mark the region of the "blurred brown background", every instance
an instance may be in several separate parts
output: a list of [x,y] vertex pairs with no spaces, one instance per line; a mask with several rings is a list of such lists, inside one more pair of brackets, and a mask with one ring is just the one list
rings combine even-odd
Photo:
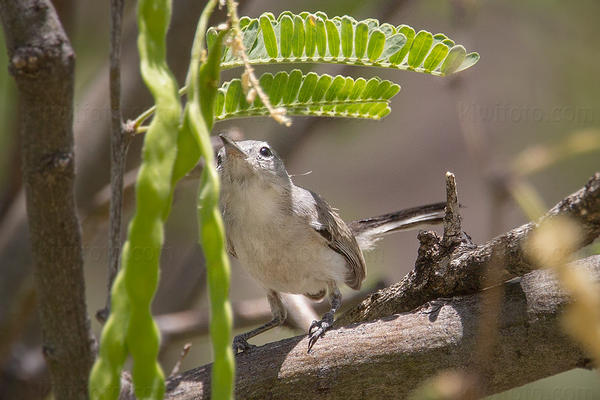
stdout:
[[[375,75],[398,82],[403,88],[392,102],[392,113],[381,122],[316,118],[294,118],[294,124],[289,130],[268,119],[241,119],[217,124],[214,131],[237,130],[247,138],[268,140],[284,157],[290,174],[296,174],[295,183],[321,193],[348,221],[444,199],[444,172],[456,173],[460,200],[463,205],[463,226],[476,242],[482,242],[527,220],[505,188],[515,175],[532,185],[548,207],[583,185],[600,166],[600,81],[597,75],[600,52],[594,42],[599,33],[600,3],[591,0],[573,2],[545,1],[410,0],[240,1],[240,14],[255,17],[265,11],[324,11],[330,16],[348,14],[358,19],[377,17],[380,21],[443,33],[482,57],[477,65],[447,79],[403,71],[322,65],[300,67],[324,73],[371,76]],[[65,0],[54,1],[77,54],[77,109],[75,118],[78,179],[77,195],[84,236],[89,314],[97,335],[101,328],[92,315],[105,304],[106,286],[109,149],[108,66],[108,3]],[[47,384],[39,343],[20,175],[19,142],[15,122],[19,111],[13,83],[5,67],[0,70],[0,308],[0,398],[40,398]],[[181,182],[167,227],[167,240],[163,257],[161,283],[153,308],[157,314],[206,309],[203,259],[197,241],[194,205],[198,181],[192,177]],[[413,231],[390,236],[368,257],[368,288],[378,281],[397,282],[412,268],[418,244]],[[500,395],[496,398],[590,399],[600,395],[600,381],[590,371],[573,371]],[[134,3],[128,2],[124,24],[123,71],[124,117],[132,119],[152,103],[138,73]],[[176,0],[169,38],[170,64],[182,83],[187,65],[189,46],[203,1]],[[235,262],[232,271],[232,301],[237,303],[264,296],[258,287]],[[182,368],[189,368],[211,361],[207,337],[193,337],[193,347]],[[172,341],[163,352],[164,370],[169,372],[187,339]],[[282,327],[256,339],[258,344],[301,332]],[[137,167],[142,137],[135,137],[129,152],[129,170]],[[524,160],[544,167],[526,175],[515,161],[521,154]],[[131,215],[133,200],[130,191],[126,198],[125,224]],[[239,76],[240,70],[224,71],[223,79]],[[0,64],[7,65],[5,48],[1,48]],[[222,20],[223,13],[214,16],[215,24]],[[257,68],[259,73],[273,68]]]

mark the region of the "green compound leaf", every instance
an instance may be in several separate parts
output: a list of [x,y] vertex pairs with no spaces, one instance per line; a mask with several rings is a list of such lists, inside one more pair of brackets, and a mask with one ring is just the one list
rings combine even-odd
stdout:
[[[265,13],[257,19],[244,17],[242,26],[243,40],[251,64],[296,63],[329,63],[372,66],[413,71],[441,76],[461,71],[474,65],[479,59],[478,53],[467,53],[463,46],[458,45],[441,32],[435,35],[423,30],[417,34],[414,29],[406,25],[395,26],[372,19],[360,21],[348,16],[330,18],[324,12],[294,14],[286,10],[277,19],[270,13]],[[223,69],[241,67],[242,63],[228,47],[222,58],[221,63]],[[214,39],[216,32],[209,31],[207,38],[209,43]]]
[[[389,103],[391,98],[399,92],[400,86],[389,81],[376,78],[371,78],[368,82],[361,78],[355,80],[350,77],[323,75],[318,75],[312,72],[305,75],[299,70],[294,70],[290,73],[280,72],[274,76],[269,73],[263,74],[259,79],[262,87],[274,106],[285,107],[289,115],[325,116],[332,117],[360,118],[377,120],[387,115],[390,111]],[[265,116],[270,113],[258,98],[252,104],[248,103],[240,88],[241,83],[238,78],[224,83],[218,91],[215,107],[215,117],[217,121],[226,119],[256,116]]]

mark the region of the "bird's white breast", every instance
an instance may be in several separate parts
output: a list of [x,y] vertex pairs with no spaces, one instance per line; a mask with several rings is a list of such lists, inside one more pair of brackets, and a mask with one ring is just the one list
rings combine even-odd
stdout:
[[262,185],[249,185],[242,190],[224,191],[223,198],[225,206],[227,235],[234,248],[237,258],[250,274],[266,288],[282,292],[305,294],[315,294],[327,288],[327,282],[333,280],[343,282],[348,268],[345,258],[330,248],[324,238],[320,235],[302,218],[292,213],[287,205],[281,202],[287,197],[272,193],[273,188]]

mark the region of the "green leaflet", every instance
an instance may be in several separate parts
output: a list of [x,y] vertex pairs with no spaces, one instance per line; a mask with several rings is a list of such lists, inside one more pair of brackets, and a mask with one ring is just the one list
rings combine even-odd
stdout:
[[[305,24],[304,28],[305,34],[305,54],[307,58],[311,58],[314,56],[316,47],[316,35],[317,37],[316,19],[311,15],[309,15],[304,18]],[[297,57],[301,58],[301,54]],[[299,30],[297,34],[300,34]]]
[[[274,76],[269,73],[263,74],[259,79],[262,87],[274,105],[285,107],[289,115],[331,116],[352,118],[379,119],[388,114],[390,99],[400,91],[400,86],[389,81],[376,78],[371,78],[368,82],[361,78],[355,80],[350,77],[323,75],[318,75],[313,72],[303,75],[300,70],[294,70],[289,73],[281,71]],[[218,91],[218,98],[215,104],[215,120],[268,115],[268,111],[257,98],[252,104],[248,104],[243,94],[240,95],[240,79],[235,79],[224,83]]]
[[305,45],[305,34],[304,23],[303,19],[299,16],[294,16],[294,28],[292,40],[293,46],[293,53],[295,57],[302,57]]
[[[277,106],[281,100],[284,94],[288,81],[288,73],[281,71],[274,76],[273,82],[270,88],[269,94],[269,98],[273,106]],[[231,82],[234,83],[235,81]]]
[[448,46],[442,43],[437,43],[433,48],[423,63],[423,66],[426,71],[430,71],[436,68],[448,54],[449,50]]
[[368,38],[368,25],[362,21],[361,23],[357,24],[355,30],[355,57],[358,59],[362,59],[365,53],[367,48]]
[[287,82],[287,86],[285,89],[285,93],[282,100],[284,104],[289,104],[295,101],[298,95],[299,90],[302,83],[303,76],[301,70],[293,70],[289,75]]
[[[318,75],[314,72],[310,72],[310,73],[302,77],[302,81],[299,92],[297,96],[298,102],[300,104],[308,102],[316,85],[318,79]],[[270,74],[264,74],[261,78],[270,76]],[[226,87],[226,83],[222,87],[223,90],[227,90]],[[215,110],[217,115],[219,114],[219,110]]]
[[279,52],[278,49],[278,45],[276,35],[272,25],[271,19],[268,16],[264,15],[259,18],[260,27],[263,38],[263,43],[269,57],[272,58],[276,58]]
[[341,37],[342,53],[344,58],[348,58],[352,57],[352,53],[353,49],[352,45],[354,41],[354,30],[352,20],[350,17],[346,16],[342,18],[341,29]]
[[378,30],[374,30],[370,35],[367,47],[367,56],[369,61],[373,62],[378,59],[381,54],[382,54],[386,39],[385,35],[382,31]]
[[136,185],[136,212],[129,226],[128,238],[123,248],[122,265],[112,289],[111,313],[102,333],[98,358],[92,370],[90,380],[90,398],[95,399],[116,399],[119,394],[121,372],[128,352],[133,357],[132,374],[136,397],[140,399],[162,399],[165,390],[164,376],[157,361],[160,339],[158,330],[150,312],[150,304],[157,286],[159,267],[159,258],[163,242],[163,223],[170,205],[171,179],[176,154],[177,134],[181,109],[176,82],[166,63],[165,37],[170,19],[171,5],[169,0],[141,0],[138,4],[139,48],[142,76],[156,101],[156,112],[144,139],[143,155]]
[[431,33],[426,31],[420,31],[414,39],[413,44],[409,53],[408,58],[408,65],[412,68],[418,68],[422,63],[428,53],[430,48],[433,43],[433,37]]
[[459,72],[471,67],[472,66],[477,63],[479,59],[479,55],[476,53],[470,53],[468,54],[467,54],[463,61],[455,72]]
[[280,39],[281,57],[288,58],[292,53],[292,49],[294,37],[294,23],[292,19],[286,14],[281,20]]
[[317,16],[316,21],[316,44],[319,56],[324,59],[327,55],[327,39],[326,26],[324,20]]
[[326,26],[328,46],[330,55],[333,59],[337,59],[337,58],[340,53],[340,35],[335,24],[332,20],[327,20],[325,24]]
[[[425,30],[415,34],[414,29],[406,25],[395,26],[372,19],[360,21],[348,16],[330,18],[323,12],[312,13],[304,12],[296,15],[286,10],[277,19],[270,13],[265,13],[257,19],[243,17],[242,33],[251,64],[296,63],[332,63],[373,66],[413,71],[442,76],[467,69],[478,61],[479,57],[477,53],[466,53],[461,62],[456,62],[462,57],[459,50],[450,51],[457,45],[445,35],[440,33],[433,35]],[[242,66],[241,60],[231,54],[231,50],[227,48],[222,59],[222,68],[226,69]],[[209,42],[214,40],[214,32],[206,36]]]

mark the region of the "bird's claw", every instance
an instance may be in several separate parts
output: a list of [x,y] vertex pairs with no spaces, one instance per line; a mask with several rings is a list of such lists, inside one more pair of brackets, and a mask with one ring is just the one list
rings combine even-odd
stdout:
[[234,354],[236,354],[239,352],[244,352],[252,349],[256,347],[257,346],[248,343],[246,339],[242,336],[236,336],[233,341],[233,346],[232,344]]
[[307,353],[309,353],[312,348],[319,338],[323,336],[328,329],[331,328],[332,324],[331,322],[324,320],[314,321],[310,325],[308,334],[309,338],[308,349]]

